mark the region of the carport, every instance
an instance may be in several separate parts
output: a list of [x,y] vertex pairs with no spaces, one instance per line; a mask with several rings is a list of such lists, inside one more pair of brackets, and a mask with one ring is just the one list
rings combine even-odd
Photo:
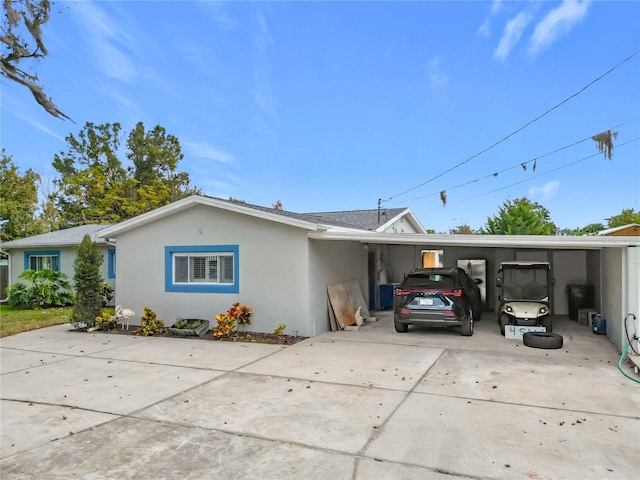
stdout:
[[444,267],[455,267],[461,259],[482,259],[486,261],[486,293],[485,318],[489,320],[495,315],[498,304],[495,276],[500,262],[511,260],[538,260],[550,262],[556,280],[550,301],[555,315],[569,315],[568,285],[593,285],[593,307],[607,319],[607,336],[620,352],[627,342],[623,323],[626,315],[630,312],[640,317],[640,237],[634,236],[535,236],[412,234],[367,233],[336,231],[310,232],[309,237],[314,240],[357,241],[361,243],[367,259],[365,271],[361,273],[362,285],[369,285],[370,306],[380,308],[380,285],[399,283],[410,270],[421,265],[424,253],[433,254]]

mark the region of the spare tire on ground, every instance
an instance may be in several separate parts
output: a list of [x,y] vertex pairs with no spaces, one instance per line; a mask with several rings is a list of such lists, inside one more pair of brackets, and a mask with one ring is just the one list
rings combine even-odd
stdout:
[[560,349],[563,345],[563,338],[560,334],[548,332],[528,332],[523,334],[523,342],[527,347],[546,349]]

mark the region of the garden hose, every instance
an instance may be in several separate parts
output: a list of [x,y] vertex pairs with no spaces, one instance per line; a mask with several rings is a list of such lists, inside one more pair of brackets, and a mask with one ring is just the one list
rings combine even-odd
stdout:
[[618,368],[621,373],[626,377],[631,380],[637,383],[640,383],[640,380],[632,377],[625,372],[622,367],[622,362],[626,355],[629,348],[631,347],[633,351],[637,354],[637,353],[631,344],[631,340],[638,340],[638,332],[636,332],[632,338],[629,337],[629,333],[627,327],[627,321],[629,317],[633,317],[634,321],[636,318],[634,314],[630,313],[625,317],[624,322],[625,331],[628,343],[624,348],[620,357],[618,364]]

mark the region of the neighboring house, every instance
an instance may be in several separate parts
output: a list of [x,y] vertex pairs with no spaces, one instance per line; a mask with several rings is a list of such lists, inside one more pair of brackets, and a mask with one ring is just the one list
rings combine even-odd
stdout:
[[640,225],[635,223],[625,225],[604,230],[598,232],[598,235],[611,236],[640,236]]
[[364,292],[368,285],[367,252],[359,241],[326,242],[309,240],[309,233],[326,230],[367,233],[381,231],[425,232],[409,209],[389,209],[301,214],[203,196],[191,196],[100,231],[101,237],[117,244],[118,254],[116,289],[116,302],[137,312],[133,323],[138,323],[145,305],[153,310],[169,325],[178,317],[208,319],[213,322],[216,314],[225,312],[233,303],[238,302],[251,306],[254,312],[252,329],[259,331],[273,331],[281,322],[287,325],[286,333],[310,336],[327,331],[327,284],[358,279]]
[[[111,225],[93,225],[85,225],[6,242],[0,245],[1,249],[8,253],[8,284],[18,282],[20,274],[26,269],[37,270],[49,269],[61,272],[68,276],[69,280],[73,285],[74,265],[77,248],[87,233],[98,245],[99,250],[103,255],[104,260],[100,272],[105,282],[115,288],[115,246],[109,243],[104,239],[97,236],[97,232]],[[5,300],[5,293],[3,288],[1,300]]]

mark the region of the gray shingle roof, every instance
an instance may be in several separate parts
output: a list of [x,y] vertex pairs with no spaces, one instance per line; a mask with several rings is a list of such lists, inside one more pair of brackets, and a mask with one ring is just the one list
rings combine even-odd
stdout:
[[377,209],[328,212],[305,213],[304,216],[313,218],[318,222],[322,223],[374,231],[379,227],[406,210],[406,208],[385,208],[380,210],[380,216]]
[[[303,220],[314,223],[320,223],[339,227],[350,228],[374,231],[380,226],[406,210],[406,208],[385,208],[380,210],[380,221],[378,221],[378,209],[324,212],[298,213],[266,207],[240,202],[244,206],[259,210]],[[209,197],[222,201],[232,203],[234,202],[216,197]]]
[[90,235],[91,239],[99,244],[105,242],[105,240],[97,237],[96,233],[112,224],[90,224],[47,233],[3,243],[0,246],[3,249],[40,247],[49,246],[72,246],[79,245],[86,234]]

